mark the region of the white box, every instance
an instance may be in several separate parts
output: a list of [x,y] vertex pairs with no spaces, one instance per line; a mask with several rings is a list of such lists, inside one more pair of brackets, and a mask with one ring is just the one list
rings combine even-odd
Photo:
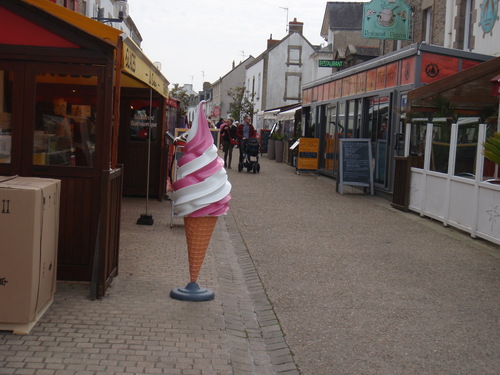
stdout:
[[17,334],[27,334],[45,312],[53,301],[56,287],[57,254],[59,219],[60,189],[61,180],[23,177],[0,177],[0,322],[0,330],[10,330]]

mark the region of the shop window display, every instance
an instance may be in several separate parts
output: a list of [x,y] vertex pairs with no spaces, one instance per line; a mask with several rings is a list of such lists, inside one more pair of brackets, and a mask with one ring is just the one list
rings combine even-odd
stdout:
[[93,166],[95,151],[95,96],[89,95],[84,90],[60,86],[51,87],[42,83],[37,86],[36,121],[34,135],[33,165],[52,165],[74,167],[89,167]]
[[[154,100],[150,108],[150,101],[138,100],[132,100],[131,103],[130,141],[137,141],[142,142],[149,141],[150,136],[153,143],[157,141],[158,102]],[[151,135],[148,133],[151,128]]]

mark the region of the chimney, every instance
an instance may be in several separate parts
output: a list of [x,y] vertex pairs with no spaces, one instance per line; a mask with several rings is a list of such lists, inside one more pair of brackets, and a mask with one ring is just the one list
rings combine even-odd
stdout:
[[232,69],[235,69],[235,60],[233,60],[232,65]]
[[279,40],[273,40],[272,38],[272,34],[270,34],[270,38],[267,41],[267,49],[270,49],[276,45],[281,41]]
[[303,22],[298,22],[296,18],[294,18],[294,20],[289,22],[289,34],[291,34],[295,32],[300,34],[301,36],[303,33]]

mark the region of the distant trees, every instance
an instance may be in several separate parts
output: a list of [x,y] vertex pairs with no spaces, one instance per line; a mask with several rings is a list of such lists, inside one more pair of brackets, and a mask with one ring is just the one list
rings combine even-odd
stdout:
[[182,87],[180,87],[178,83],[175,83],[169,93],[170,96],[180,101],[181,112],[184,116],[185,115],[189,106],[189,96],[186,90]]
[[253,117],[254,111],[254,104],[249,98],[248,91],[245,91],[245,87],[237,87],[229,89],[227,92],[232,99],[232,101],[229,105],[229,114],[234,120],[241,121],[243,116],[246,115]]

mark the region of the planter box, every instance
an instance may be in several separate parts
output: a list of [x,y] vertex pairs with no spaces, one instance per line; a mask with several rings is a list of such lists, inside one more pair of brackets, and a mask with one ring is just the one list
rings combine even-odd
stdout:
[[276,162],[283,162],[283,153],[285,141],[275,141],[275,158]]
[[268,146],[267,153],[269,160],[275,160],[275,145],[276,141],[272,139],[269,139],[268,142]]

